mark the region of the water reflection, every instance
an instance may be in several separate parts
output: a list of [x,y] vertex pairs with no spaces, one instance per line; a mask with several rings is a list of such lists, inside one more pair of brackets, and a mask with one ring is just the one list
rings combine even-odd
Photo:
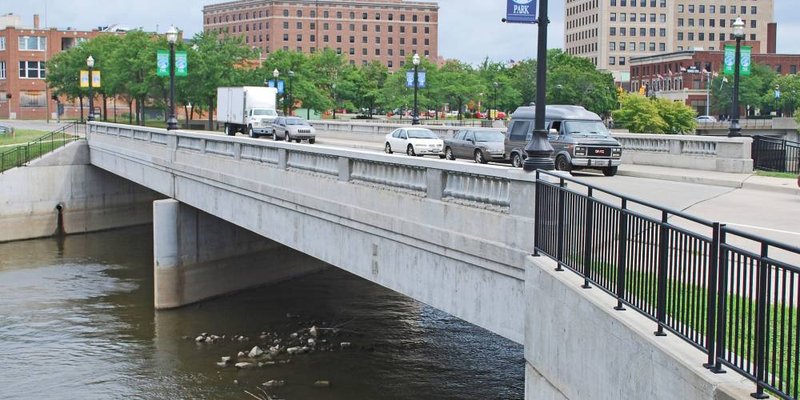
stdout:
[[[67,237],[60,247],[56,239],[0,244],[0,359],[8,363],[0,375],[0,398],[50,398],[245,399],[262,383],[271,379],[286,380],[286,386],[270,392],[286,399],[468,399],[475,398],[522,399],[524,364],[522,347],[388,290],[335,269],[274,286],[257,289],[178,310],[154,313],[152,295],[152,248],[150,227]],[[329,340],[353,342],[352,348],[292,357],[292,364],[239,371],[214,365],[221,356],[235,356],[238,351],[251,349],[262,331],[276,332],[283,336],[312,324],[340,328],[340,334]],[[247,343],[229,342],[199,345],[190,339],[202,332],[231,336],[241,334],[256,340]],[[315,380],[331,380],[332,386],[324,389],[311,387]]]

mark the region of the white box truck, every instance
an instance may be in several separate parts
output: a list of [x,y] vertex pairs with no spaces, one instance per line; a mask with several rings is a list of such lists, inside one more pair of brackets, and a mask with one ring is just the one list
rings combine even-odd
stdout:
[[224,124],[224,130],[227,135],[232,136],[239,132],[243,133],[255,138],[264,135],[273,134],[272,123],[278,115],[276,111],[276,102],[277,92],[276,88],[249,86],[243,87],[218,87],[217,92],[217,121]]

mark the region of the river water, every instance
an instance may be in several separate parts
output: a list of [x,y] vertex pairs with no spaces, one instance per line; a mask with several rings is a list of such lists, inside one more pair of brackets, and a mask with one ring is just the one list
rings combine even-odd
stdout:
[[[151,226],[83,235],[0,244],[0,399],[255,399],[334,399],[522,399],[524,390],[523,347],[389,290],[334,268],[308,277],[247,291],[177,310],[157,312],[153,311],[152,246]],[[321,327],[318,341],[327,340],[332,350],[280,357],[290,363],[247,369],[216,365],[222,356],[232,356],[276,337],[287,341],[291,333],[313,326]],[[201,332],[226,337],[216,342],[199,344],[194,340]],[[271,380],[283,380],[283,387],[263,388],[262,383]],[[315,381],[330,381],[329,387],[314,387]],[[232,339],[238,334],[250,338],[243,342]],[[265,331],[270,339],[258,338]],[[352,343],[343,349],[340,342]]]

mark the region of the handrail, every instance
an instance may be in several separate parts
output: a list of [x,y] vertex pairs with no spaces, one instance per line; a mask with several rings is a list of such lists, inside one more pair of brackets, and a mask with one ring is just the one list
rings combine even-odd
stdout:
[[16,146],[11,149],[0,153],[0,174],[9,169],[22,166],[37,158],[70,142],[80,139],[77,122],[72,122],[46,134],[30,142]]
[[757,135],[753,137],[752,150],[752,155],[755,169],[779,172],[800,173],[800,143],[766,136]]
[[535,255],[543,254],[558,262],[557,270],[570,269],[582,277],[586,290],[594,286],[617,298],[616,311],[630,307],[656,323],[656,336],[663,336],[669,331],[708,355],[706,367],[719,374],[726,366],[744,375],[756,384],[755,398],[765,398],[767,389],[783,399],[796,399],[800,394],[797,381],[800,349],[800,266],[800,248],[662,207],[544,171],[536,171]]

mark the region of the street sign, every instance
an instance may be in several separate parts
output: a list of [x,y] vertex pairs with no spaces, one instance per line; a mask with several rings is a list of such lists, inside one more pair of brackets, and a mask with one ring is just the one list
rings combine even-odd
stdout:
[[[80,70],[80,78],[79,80],[81,88],[89,88],[89,72],[86,70]],[[100,71],[94,70],[92,72],[92,87],[97,88],[101,87],[101,78]]]
[[[751,61],[752,47],[748,46],[740,46],[740,76],[749,76],[751,73]],[[736,45],[725,45],[724,50],[724,66],[723,73],[729,75],[735,74],[735,57]]]
[[[284,92],[285,84],[283,80],[279,80],[278,82],[277,89],[277,93],[279,94],[283,94]],[[275,88],[275,81],[274,79],[272,80],[268,80],[267,82],[267,86],[271,88]]]
[[179,76],[184,77],[188,75],[188,60],[186,51],[175,51],[175,76]]
[[81,88],[88,88],[89,86],[89,75],[87,70],[81,70],[80,73],[80,80],[79,78]]
[[426,72],[424,71],[419,71],[418,74],[418,87],[421,88],[425,88],[426,86]]
[[92,87],[95,88],[100,88],[101,86],[101,76],[100,71],[96,70],[92,70]]
[[513,23],[525,23],[529,24],[536,23],[536,14],[537,0],[507,0],[507,9],[506,22]]

